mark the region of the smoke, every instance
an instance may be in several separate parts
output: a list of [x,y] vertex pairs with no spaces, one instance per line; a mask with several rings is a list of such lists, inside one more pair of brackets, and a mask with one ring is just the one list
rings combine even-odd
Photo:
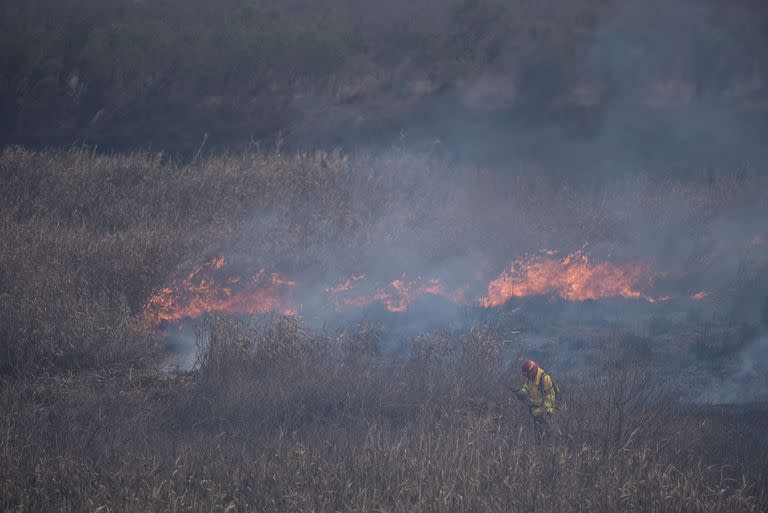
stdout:
[[720,379],[709,384],[698,398],[698,402],[709,404],[745,404],[768,401],[768,335],[762,334],[750,343],[734,357],[731,365],[727,366],[725,375]]
[[[723,175],[715,181],[656,180],[624,176],[577,186],[553,178],[529,176],[512,167],[504,177],[495,169],[478,169],[397,148],[386,152],[350,157],[348,174],[333,187],[330,198],[316,198],[281,212],[256,210],[237,230],[236,237],[226,237],[194,266],[213,257],[225,257],[229,278],[260,276],[260,281],[275,275],[295,283],[295,298],[283,307],[308,316],[347,315],[342,309],[329,308],[329,290],[349,280],[351,290],[334,296],[335,303],[406,311],[413,300],[422,299],[423,315],[448,323],[456,319],[457,305],[471,305],[494,292],[493,307],[502,307],[511,297],[543,295],[579,301],[619,296],[664,304],[669,311],[677,305],[730,309],[746,304],[742,291],[758,292],[764,284],[761,277],[768,264],[764,243],[768,205],[760,193],[766,179],[752,173]],[[751,305],[741,318],[754,321],[758,310]],[[337,224],[327,219],[327,211],[340,212]],[[490,287],[503,282],[508,293]],[[238,303],[247,313],[249,303]],[[231,297],[222,304],[235,304]],[[187,277],[190,268],[180,270]]]
[[[497,54],[473,73],[450,84],[440,84],[433,69],[406,71],[400,93],[382,87],[374,73],[351,78],[335,96],[309,92],[294,99],[298,121],[286,131],[293,148],[342,146],[348,173],[339,181],[337,198],[306,198],[306,205],[286,211],[254,211],[233,240],[227,240],[200,260],[219,254],[237,261],[244,274],[263,267],[296,281],[298,314],[317,330],[362,321],[385,323],[395,339],[496,315],[510,326],[523,328],[530,340],[556,340],[571,328],[590,340],[602,329],[648,330],[659,344],[689,344],[690,338],[674,341],[664,326],[699,322],[755,324],[768,282],[768,184],[763,168],[768,159],[765,115],[751,105],[765,88],[756,63],[766,55],[721,14],[731,11],[714,2],[617,2],[603,10],[566,71],[557,63],[558,53],[568,51],[555,36],[524,48],[515,41],[501,41]],[[492,313],[474,311],[471,304],[458,306],[441,294],[423,294],[414,298],[406,312],[390,312],[381,299],[362,308],[338,309],[328,305],[328,289],[358,275],[366,278],[353,284],[360,295],[374,296],[396,280],[422,285],[437,279],[448,292],[465,288],[468,298],[487,296],[489,283],[510,269],[513,261],[544,255],[557,260],[580,250],[593,262],[647,267],[653,279],[641,295],[653,299],[566,301],[554,293],[529,300],[515,298]],[[764,398],[764,391],[749,389],[765,370],[765,337],[759,337],[737,354],[738,369],[705,396],[707,402],[737,402],[739,397]],[[338,224],[328,224],[318,212],[339,208]],[[577,346],[557,349],[565,362],[580,351]],[[666,365],[683,365],[686,355],[678,355]]]
[[[290,140],[298,146],[341,145],[351,149],[384,147],[404,141],[415,151],[433,150],[471,165],[518,166],[532,173],[561,177],[611,177],[621,173],[696,177],[705,172],[767,163],[768,149],[763,142],[768,126],[765,111],[765,42],[761,39],[763,7],[732,5],[706,1],[642,2],[619,0],[592,9],[579,3],[558,6],[558,17],[544,7],[526,6],[526,12],[509,12],[526,20],[540,16],[541,24],[532,23],[527,38],[513,29],[497,41],[490,56],[455,79],[441,82],[440,62],[427,62],[418,68],[405,62],[395,78],[402,83],[397,95],[372,72],[351,77],[345,88],[356,91],[351,100],[346,96],[319,98],[317,94],[303,95],[294,107],[303,114],[290,131]],[[569,32],[568,16],[594,18],[594,28],[581,35]]]

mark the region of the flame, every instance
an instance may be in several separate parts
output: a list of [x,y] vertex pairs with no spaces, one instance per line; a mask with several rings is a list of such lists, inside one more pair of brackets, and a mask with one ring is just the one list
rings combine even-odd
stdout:
[[[654,298],[641,292],[641,285],[650,285],[653,277],[647,265],[630,263],[622,265],[609,262],[591,262],[582,249],[561,259],[555,250],[544,250],[527,259],[513,261],[509,268],[487,285],[487,295],[480,298],[469,295],[470,285],[452,289],[437,278],[409,277],[408,273],[387,283],[375,282],[362,273],[354,274],[324,289],[326,303],[337,310],[362,309],[378,303],[391,312],[405,312],[417,298],[428,296],[439,297],[458,305],[474,303],[487,308],[501,306],[514,297],[554,295],[573,301],[611,297],[640,298],[649,301],[666,301],[669,297]],[[195,318],[207,313],[222,313],[234,315],[254,315],[268,313],[294,315],[299,307],[292,300],[293,293],[300,288],[296,281],[262,268],[252,274],[239,274],[225,257],[216,257],[195,267],[186,275],[157,290],[148,300],[143,309],[144,318],[156,325],[165,322],[177,322],[185,318]],[[703,299],[708,293],[703,292],[690,296],[695,300]],[[480,281],[481,276],[475,275],[475,280]]]
[[227,313],[235,315],[251,315],[278,312],[288,315],[295,315],[295,310],[290,307],[287,298],[289,290],[296,285],[295,281],[288,280],[275,273],[269,273],[263,268],[248,277],[228,274],[225,268],[227,263],[224,258],[218,257],[195,267],[185,278],[159,290],[149,298],[143,310],[145,318],[154,324],[165,322],[177,322],[184,318],[195,318],[207,313]]
[[489,284],[487,296],[480,299],[481,305],[487,307],[501,306],[513,298],[533,296],[556,295],[566,300],[579,301],[611,297],[646,298],[639,290],[640,283],[651,281],[650,269],[645,265],[632,263],[623,265],[606,262],[592,263],[584,253],[580,251],[571,254],[562,259],[549,258],[542,256],[535,256],[525,260],[514,261],[507,270]]
[[421,277],[410,281],[404,273],[402,278],[394,280],[385,286],[377,289],[371,294],[355,294],[354,285],[364,279],[366,275],[354,275],[336,286],[325,289],[338,310],[343,310],[347,308],[365,308],[375,303],[383,304],[386,309],[391,312],[403,312],[407,310],[414,299],[421,296],[428,295],[443,297],[456,304],[464,303],[466,288],[461,288],[451,292],[446,289],[439,279],[435,278],[425,281]]
[[355,283],[359,281],[363,280],[367,277],[363,274],[354,274],[348,278],[335,286],[326,288],[326,293],[331,294],[338,294],[351,291]]

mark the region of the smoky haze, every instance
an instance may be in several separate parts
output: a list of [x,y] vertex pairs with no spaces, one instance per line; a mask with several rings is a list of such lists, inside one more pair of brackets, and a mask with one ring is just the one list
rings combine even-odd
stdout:
[[[190,4],[72,0],[65,3],[42,0],[21,4],[10,0],[2,3],[5,39],[1,144],[20,143],[35,146],[86,141],[105,149],[161,149],[189,157],[203,149],[239,148],[253,141],[272,142],[279,134],[292,149],[342,147],[348,151],[379,149],[404,142],[417,151],[440,151],[449,159],[506,168],[512,163],[528,164],[533,171],[565,176],[626,173],[691,176],[710,171],[766,163],[766,86],[767,11],[762,2],[662,1],[503,2],[492,0],[374,3],[329,0],[322,2],[225,2],[214,5],[201,1]],[[40,33],[49,34],[27,49],[29,36]]]
[[[349,157],[339,153],[314,155],[324,165],[342,170],[334,199],[324,199],[342,208],[340,225],[319,223],[317,213],[327,207],[308,197],[304,204],[286,211],[253,211],[236,231],[236,237],[225,237],[197,260],[181,267],[179,275],[186,276],[193,265],[223,255],[232,274],[247,277],[260,267],[280,273],[282,279],[294,281],[288,303],[312,330],[333,330],[363,321],[384,324],[386,344],[391,348],[420,333],[494,321],[522,334],[533,352],[542,351],[538,344],[570,339],[586,325],[596,330],[659,331],[661,344],[669,344],[670,326],[712,322],[751,326],[758,324],[766,299],[768,268],[768,203],[766,178],[755,170],[736,170],[682,180],[622,172],[611,178],[593,177],[576,183],[544,174],[535,174],[523,165],[482,169],[402,146]],[[491,309],[480,307],[479,300],[490,293],[489,285],[516,261],[562,262],[573,254],[587,256],[591,265],[642,266],[643,270],[634,286],[642,297],[622,298],[611,292],[587,301],[566,299],[577,283],[564,276],[558,287],[510,298]],[[339,298],[375,295],[381,288],[390,291],[393,301],[403,300],[404,311],[392,312],[383,298],[373,299],[356,307],[337,308]],[[319,235],[299,252],[285,252],[290,235],[307,226]],[[566,368],[568,358],[582,350],[550,345],[541,356]],[[329,295],[329,290],[356,276],[351,295]],[[447,295],[415,292],[434,278],[439,281]],[[407,297],[387,287],[396,279],[411,284],[412,296]],[[691,356],[686,350],[669,358],[664,365],[679,365]],[[465,293],[458,305],[448,298],[459,289]],[[520,278],[533,283],[548,277],[531,275]],[[744,344],[750,344],[755,334],[744,332]],[[191,331],[187,330],[186,348],[193,347]],[[750,362],[764,353],[748,351]]]
[[[495,40],[493,54],[466,78],[418,97],[383,92],[345,104],[332,97],[309,96],[299,106],[301,120],[290,129],[289,139],[300,146],[338,144],[353,148],[370,145],[371,140],[400,143],[404,140],[417,149],[442,152],[449,158],[507,168],[510,162],[527,165],[533,172],[576,178],[595,174],[608,177],[626,173],[692,176],[765,163],[766,112],[764,66],[767,46],[758,42],[765,34],[765,8],[747,2],[727,8],[717,2],[621,2],[606,3],[594,17],[593,29],[568,50],[565,42],[535,24],[528,28],[533,40],[527,47],[512,35]],[[752,14],[761,20],[752,32],[733,29]],[[534,19],[546,19],[547,7],[526,5],[525,12]],[[407,83],[429,89],[429,71]],[[352,76],[350,88],[372,81],[374,77]],[[569,53],[568,66],[557,65],[558,52]],[[382,114],[381,105],[387,105],[388,112]]]
[[[247,277],[262,268],[296,284],[284,287],[294,310],[315,329],[364,320],[385,323],[400,339],[423,331],[464,325],[496,317],[536,338],[554,340],[566,333],[540,333],[543,324],[603,321],[618,329],[654,331],[674,322],[755,326],[768,293],[768,185],[765,178],[768,92],[766,8],[759,2],[510,2],[488,0],[368,4],[332,2],[286,2],[275,12],[270,3],[198,5],[218,34],[223,50],[215,55],[198,50],[173,57],[179,65],[166,65],[158,48],[159,69],[144,76],[148,91],[117,71],[133,62],[129,53],[110,60],[108,76],[124,76],[119,85],[89,75],[95,35],[90,34],[82,63],[59,74],[72,111],[83,121],[64,137],[34,131],[36,124],[57,125],[27,113],[24,101],[8,108],[24,129],[3,140],[37,145],[74,140],[96,143],[105,149],[162,148],[186,162],[253,145],[307,155],[307,175],[317,162],[338,170],[334,195],[321,198],[306,194],[300,206],[251,209],[233,231],[224,233],[204,251],[177,266],[157,288],[173,283],[210,258],[225,257],[229,274]],[[571,255],[583,255],[592,265],[643,266],[648,270],[633,287],[644,297],[567,300],[559,288],[528,298],[513,297],[488,311],[477,304],[513,262],[561,262]],[[405,312],[391,312],[381,297],[356,308],[338,308],[328,290],[362,275],[352,284],[359,295],[374,296],[398,279],[415,290]],[[158,19],[158,27],[197,31],[193,10],[181,15],[169,4],[135,8]],[[130,17],[106,7],[94,10],[81,1],[83,21],[115,16],[130,27]],[[309,44],[279,53],[281,38]],[[275,58],[248,53],[263,43],[274,50]],[[328,224],[321,212],[337,209],[338,224]],[[444,293],[418,293],[431,286],[438,279]],[[746,347],[760,335],[746,332],[740,338]],[[110,35],[118,53],[124,33]],[[263,33],[274,39],[250,41],[246,38]],[[184,74],[211,69],[204,79]],[[310,63],[296,59],[311,47]],[[35,4],[21,10],[34,19]],[[675,366],[689,357],[682,353],[674,357]],[[306,24],[311,32],[290,32]]]
[[267,511],[552,512],[679,511],[751,513],[768,510],[768,53],[768,0],[0,0],[0,463],[0,511]]
[[[35,146],[83,141],[107,149],[164,149],[184,163],[251,145],[302,153],[338,170],[334,193],[321,199],[307,194],[300,206],[253,208],[233,233],[224,233],[203,252],[182,263],[157,288],[172,283],[212,257],[225,257],[231,275],[249,275],[262,268],[294,283],[290,306],[315,325],[381,318],[404,334],[470,321],[490,285],[516,262],[561,262],[576,254],[595,265],[642,266],[647,270],[630,289],[641,296],[623,300],[622,307],[610,306],[611,294],[589,306],[569,304],[567,283],[543,293],[551,319],[604,316],[626,326],[657,316],[721,318],[755,325],[766,295],[767,199],[766,175],[768,13],[761,2],[501,2],[493,0],[367,4],[342,1],[222,3],[196,2],[181,9],[173,3],[94,3],[80,0],[54,6],[42,0],[25,4],[2,3],[6,26],[1,142]],[[328,291],[354,277],[359,294],[403,294],[391,285],[413,289],[404,313],[380,298],[347,310],[335,308]],[[51,38],[39,38],[35,55],[21,35],[38,33],[45,27]],[[340,222],[330,226],[321,213],[335,208]],[[494,306],[512,311],[520,306],[514,297]],[[317,234],[302,240],[307,226]]]

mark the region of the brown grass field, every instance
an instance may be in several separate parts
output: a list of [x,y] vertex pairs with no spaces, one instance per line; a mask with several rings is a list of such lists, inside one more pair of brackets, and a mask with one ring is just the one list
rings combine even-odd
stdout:
[[[607,190],[588,186],[578,190],[527,175],[504,176],[510,192],[501,193],[495,175],[396,152],[382,158],[321,152],[297,154],[258,149],[176,162],[161,154],[102,155],[86,148],[35,152],[10,147],[0,159],[0,510],[18,512],[200,511],[241,512],[446,512],[450,511],[547,512],[758,512],[768,510],[768,409],[759,404],[711,406],[679,400],[677,372],[666,372],[623,331],[586,341],[597,355],[591,366],[558,375],[565,395],[550,438],[536,441],[527,409],[513,398],[520,348],[508,348],[508,326],[494,322],[424,333],[408,340],[406,349],[394,355],[381,350],[387,327],[365,322],[334,331],[310,330],[300,318],[244,319],[210,316],[198,322],[199,368],[189,377],[160,373],[162,340],[140,317],[146,298],[176,271],[224,249],[236,253],[254,249],[286,270],[321,264],[328,252],[377,247],[367,228],[386,219],[395,234],[409,227],[417,233],[446,221],[445,239],[432,241],[434,252],[446,252],[463,243],[482,243],[476,222],[492,231],[499,220],[483,211],[461,218],[462,196],[445,184],[460,178],[477,185],[472,194],[515,204],[523,222],[506,232],[536,248],[559,240],[576,244],[586,237],[601,244],[626,239],[631,219],[614,213]],[[711,175],[704,184],[618,178],[613,190],[629,190],[620,202],[626,212],[647,211],[655,233],[701,223],[737,205],[754,204],[765,210],[765,178],[751,172]],[[666,215],[682,207],[688,221]],[[733,357],[724,346],[716,358]]]

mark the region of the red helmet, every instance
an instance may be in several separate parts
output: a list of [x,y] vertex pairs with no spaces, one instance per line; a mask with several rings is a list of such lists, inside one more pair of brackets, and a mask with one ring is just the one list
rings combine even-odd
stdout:
[[522,366],[522,372],[525,374],[531,375],[537,371],[539,367],[537,363],[530,359],[526,359],[528,360],[525,360]]

